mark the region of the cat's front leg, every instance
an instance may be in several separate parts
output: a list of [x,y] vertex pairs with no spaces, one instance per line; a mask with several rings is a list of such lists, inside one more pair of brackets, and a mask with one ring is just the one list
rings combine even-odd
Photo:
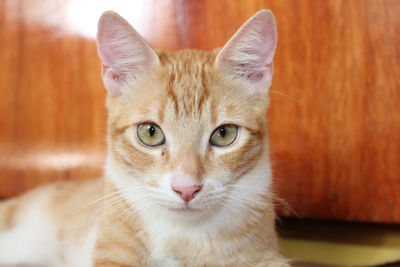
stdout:
[[129,266],[122,263],[115,262],[110,259],[103,259],[99,260],[95,260],[94,265],[93,263],[92,267],[118,267]]
[[97,253],[97,255],[93,260],[93,262],[92,267],[142,267],[153,266],[148,262],[139,257],[137,257],[133,254],[131,252],[123,251],[116,252],[111,250],[112,251],[102,251],[102,253]]
[[162,259],[153,259],[151,262],[151,266],[158,267],[158,266],[167,267],[179,267],[183,266],[176,261],[177,260],[166,258]]
[[256,267],[291,267],[291,265],[289,261],[288,260],[281,257],[273,258],[272,259],[269,257],[263,257],[258,263],[253,266]]
[[257,267],[293,267],[286,261],[280,261],[276,262],[266,262],[260,263],[254,266]]
[[286,261],[284,262],[278,262],[269,264],[268,267],[291,267],[291,265]]
[[92,267],[141,267],[152,266],[148,261],[143,253],[143,249],[125,243],[120,240],[112,239],[108,239],[107,242],[97,242],[94,254],[93,262]]

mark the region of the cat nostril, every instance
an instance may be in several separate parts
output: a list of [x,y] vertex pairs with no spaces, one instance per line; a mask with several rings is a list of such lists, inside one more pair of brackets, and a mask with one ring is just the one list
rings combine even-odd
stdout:
[[183,186],[175,185],[173,186],[172,187],[173,191],[174,191],[181,196],[180,197],[185,201],[188,202],[195,197],[196,194],[201,190],[202,186],[201,185]]

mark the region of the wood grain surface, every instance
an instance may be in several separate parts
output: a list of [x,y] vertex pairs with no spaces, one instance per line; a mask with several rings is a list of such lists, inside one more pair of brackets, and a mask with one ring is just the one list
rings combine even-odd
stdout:
[[0,0],[0,197],[11,196],[42,183],[63,179],[95,178],[101,175],[104,153],[105,119],[104,94],[94,39],[98,17],[103,10],[113,9],[128,19],[156,49],[173,50],[184,48],[211,49],[222,45],[246,19],[259,9],[266,8],[274,11],[278,23],[279,39],[271,97],[271,108],[268,115],[276,191],[289,205],[280,206],[280,215],[319,218],[400,223],[400,5],[398,0],[304,0],[300,1],[280,0],[216,0],[158,1],[154,0],[120,1],[60,0]]

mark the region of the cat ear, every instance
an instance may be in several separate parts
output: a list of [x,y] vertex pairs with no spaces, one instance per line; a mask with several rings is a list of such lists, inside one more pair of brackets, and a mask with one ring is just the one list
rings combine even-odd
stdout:
[[277,39],[276,25],[274,17],[271,11],[267,10],[261,10],[254,15],[235,33],[221,50],[217,56],[216,61],[217,66],[224,72],[232,75],[240,79],[247,81],[254,92],[259,93],[266,93],[271,82],[273,67],[272,62],[275,51]]
[[98,52],[103,64],[103,71],[102,75],[105,86],[113,95],[118,95],[124,92],[128,83],[148,73],[155,65],[159,64],[159,59],[156,53],[134,29],[128,22],[116,13],[111,11],[105,11],[99,19],[97,37]]

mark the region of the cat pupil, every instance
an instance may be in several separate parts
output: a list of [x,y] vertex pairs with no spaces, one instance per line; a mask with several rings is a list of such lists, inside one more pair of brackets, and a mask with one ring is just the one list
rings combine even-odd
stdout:
[[156,130],[155,129],[153,126],[150,126],[149,131],[150,136],[153,137],[153,135],[154,135]]
[[225,137],[226,133],[225,127],[221,127],[219,131],[221,136],[224,137]]

